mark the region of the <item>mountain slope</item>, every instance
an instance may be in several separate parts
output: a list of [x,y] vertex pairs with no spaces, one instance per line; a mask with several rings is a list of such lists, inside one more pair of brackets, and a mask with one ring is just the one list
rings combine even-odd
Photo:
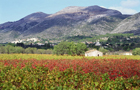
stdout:
[[49,16],[50,15],[40,12],[36,12],[38,13],[34,13],[23,18],[17,21],[13,22],[8,22],[0,25],[0,30],[3,30],[4,32],[14,30],[15,31],[24,32],[24,31],[29,29],[30,27],[34,26],[45,19],[48,15]]
[[[93,27],[92,25],[95,23],[106,20],[102,17],[107,17],[107,21],[108,20],[110,16],[116,16],[118,16],[117,15],[121,17],[122,15],[119,11],[107,9],[98,6],[82,7],[70,6],[72,7],[68,7],[58,12],[47,17],[46,20],[45,20],[37,25],[26,32],[24,32],[23,36],[31,35],[31,32],[34,31],[32,34],[36,34],[37,33],[38,35],[45,34],[42,36],[45,36],[47,38],[55,38],[60,36],[75,35],[84,34],[88,35],[91,34],[90,30],[82,30],[82,28],[84,29],[88,29]],[[96,26],[99,27],[100,27],[100,25]],[[92,29],[94,32],[94,28]],[[97,31],[100,29],[95,30]],[[93,32],[92,32],[93,34],[95,33]],[[116,17],[112,17],[114,18]],[[120,21],[119,19],[118,21]],[[102,20],[99,20],[100,19]]]
[[113,33],[133,33],[137,35],[140,35],[140,13],[138,13],[125,19],[117,25],[117,29],[116,27],[112,32]]
[[27,16],[17,21],[13,22],[9,22],[2,24],[0,24],[0,42],[8,42],[12,40],[18,39],[17,37],[19,36],[25,31],[31,28],[41,22],[48,16],[50,15],[48,14],[46,14],[42,12],[36,12],[38,13],[34,13]]
[[[107,9],[98,6],[82,7],[70,6],[72,7],[68,7],[58,12],[47,17],[46,20],[45,20],[34,27],[27,31],[22,34],[22,37],[31,36],[31,34],[32,34],[37,37],[37,36],[41,36],[45,38],[56,38],[62,36],[68,36],[83,35],[100,34],[104,34],[110,32],[110,30],[113,30],[115,26],[112,25],[117,24],[121,21],[121,20],[125,18],[119,11]],[[104,30],[107,29],[108,29],[109,27],[109,30]],[[32,33],[30,32],[35,31]],[[113,24],[110,24],[111,23]]]
[[79,7],[75,6],[67,7],[60,11],[54,14],[51,14],[51,15],[40,12],[38,13],[34,13],[25,17],[18,21],[14,22],[10,22],[2,24],[0,24],[0,42],[8,42],[15,39],[33,37],[38,37],[47,38],[52,39],[50,38],[55,38],[80,35],[90,36],[94,34],[104,34],[109,33],[114,30],[121,21],[130,16],[128,15],[122,15],[119,11],[115,10],[108,9],[100,7],[96,5],[95,6],[83,7]]

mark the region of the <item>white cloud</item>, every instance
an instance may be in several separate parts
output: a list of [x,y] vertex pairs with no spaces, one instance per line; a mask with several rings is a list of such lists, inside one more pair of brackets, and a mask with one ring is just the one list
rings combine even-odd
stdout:
[[121,6],[124,7],[136,7],[140,5],[140,1],[138,0],[124,0],[126,1],[121,1]]
[[108,8],[110,9],[114,9],[119,11],[123,13],[121,14],[134,14],[138,12],[133,8],[135,8],[140,6],[140,0],[123,0],[121,1],[119,6],[113,6]]
[[119,6],[121,7],[109,7],[109,9],[114,9],[119,11],[123,14],[133,14],[137,13],[137,11],[133,9],[123,7]]
[[99,7],[105,8],[107,7],[101,6]]

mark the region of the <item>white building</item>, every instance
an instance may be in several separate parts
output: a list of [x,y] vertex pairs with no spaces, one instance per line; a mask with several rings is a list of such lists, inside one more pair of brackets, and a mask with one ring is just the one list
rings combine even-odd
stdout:
[[103,53],[97,50],[90,50],[86,52],[85,51],[85,56],[103,56]]
[[42,45],[46,45],[42,43],[37,43],[37,45],[41,46]]
[[96,42],[95,46],[101,46],[100,42]]
[[28,38],[27,41],[34,41],[34,42],[38,41],[38,38]]
[[15,41],[11,41],[11,43],[15,43],[15,44],[24,42],[21,40],[17,40]]
[[123,55],[132,55],[132,53],[130,52],[127,52],[123,53]]

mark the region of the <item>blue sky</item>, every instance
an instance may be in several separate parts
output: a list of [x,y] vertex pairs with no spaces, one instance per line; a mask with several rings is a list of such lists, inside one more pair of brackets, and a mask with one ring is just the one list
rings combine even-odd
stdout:
[[20,19],[32,13],[39,12],[43,12],[48,14],[52,14],[57,12],[65,8],[65,7],[72,6],[91,6],[96,5],[104,7],[110,9],[115,9],[120,11],[124,14],[134,14],[140,12],[140,0],[0,0],[0,24],[10,21],[15,21]]

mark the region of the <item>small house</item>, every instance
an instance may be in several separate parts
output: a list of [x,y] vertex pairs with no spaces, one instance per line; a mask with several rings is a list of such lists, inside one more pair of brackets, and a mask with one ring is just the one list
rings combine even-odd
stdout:
[[85,51],[85,56],[103,56],[103,53],[97,50],[90,50],[86,52]]
[[122,54],[124,55],[132,55],[132,52],[126,52],[124,53]]

